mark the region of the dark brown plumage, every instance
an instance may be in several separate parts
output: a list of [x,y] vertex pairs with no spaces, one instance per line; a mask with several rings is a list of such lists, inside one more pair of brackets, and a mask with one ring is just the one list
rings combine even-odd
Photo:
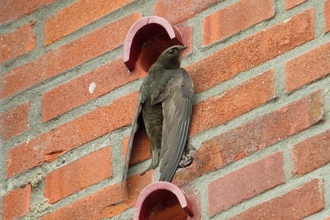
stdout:
[[161,158],[160,171],[160,181],[171,181],[175,173],[187,144],[188,135],[192,110],[192,106],[194,91],[193,83],[189,75],[184,69],[180,67],[182,53],[186,47],[178,45],[169,48],[162,52],[158,59],[151,67],[141,86],[137,105],[132,127],[124,168],[122,183],[126,180],[127,173],[134,137],[138,127],[140,113],[142,113],[142,118],[149,138],[151,143],[152,151],[152,161],[150,165],[141,175],[151,169],[155,169],[158,165]]

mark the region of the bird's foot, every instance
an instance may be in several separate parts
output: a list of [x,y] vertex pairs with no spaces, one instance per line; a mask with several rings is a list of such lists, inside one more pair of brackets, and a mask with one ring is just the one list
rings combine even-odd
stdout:
[[181,168],[184,168],[191,165],[193,161],[193,157],[190,155],[183,155],[181,160],[179,164],[180,169]]

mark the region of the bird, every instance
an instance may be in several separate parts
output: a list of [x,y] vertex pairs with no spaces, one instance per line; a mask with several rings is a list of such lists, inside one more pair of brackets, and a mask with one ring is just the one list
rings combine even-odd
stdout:
[[140,174],[144,174],[149,170],[157,168],[160,162],[160,176],[159,181],[164,181],[171,182],[179,165],[184,166],[188,165],[193,161],[190,155],[183,155],[187,150],[192,149],[188,145],[188,136],[191,119],[193,105],[194,91],[194,85],[192,79],[184,68],[180,67],[183,51],[188,47],[180,45],[175,45],[166,49],[161,53],[156,61],[150,68],[140,87],[138,99],[135,112],[124,165],[122,180],[122,186],[127,177],[129,162],[135,134],[139,127],[143,123],[151,145],[151,150],[152,156],[150,166]]

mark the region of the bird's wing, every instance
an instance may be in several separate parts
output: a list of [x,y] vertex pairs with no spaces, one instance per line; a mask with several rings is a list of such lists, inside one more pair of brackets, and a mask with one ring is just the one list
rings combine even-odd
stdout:
[[171,181],[175,173],[182,156],[187,143],[189,129],[192,109],[194,90],[193,82],[187,72],[182,68],[167,71],[175,71],[172,78],[169,80],[168,84],[158,98],[158,101],[162,101],[163,115],[162,143],[160,156],[162,159],[160,167],[161,175],[159,181]]
[[138,128],[138,119],[140,115],[142,109],[141,96],[142,95],[139,95],[139,99],[137,104],[136,109],[134,116],[134,118],[132,124],[131,135],[130,133],[129,141],[126,154],[125,161],[122,178],[122,186],[125,181],[127,177],[127,173],[129,165],[130,157],[133,145],[134,139],[135,134]]

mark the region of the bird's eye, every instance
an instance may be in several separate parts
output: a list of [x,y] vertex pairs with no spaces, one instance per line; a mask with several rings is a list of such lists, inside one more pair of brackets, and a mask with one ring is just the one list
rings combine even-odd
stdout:
[[172,55],[176,53],[177,52],[177,48],[173,48],[169,50],[168,53]]

